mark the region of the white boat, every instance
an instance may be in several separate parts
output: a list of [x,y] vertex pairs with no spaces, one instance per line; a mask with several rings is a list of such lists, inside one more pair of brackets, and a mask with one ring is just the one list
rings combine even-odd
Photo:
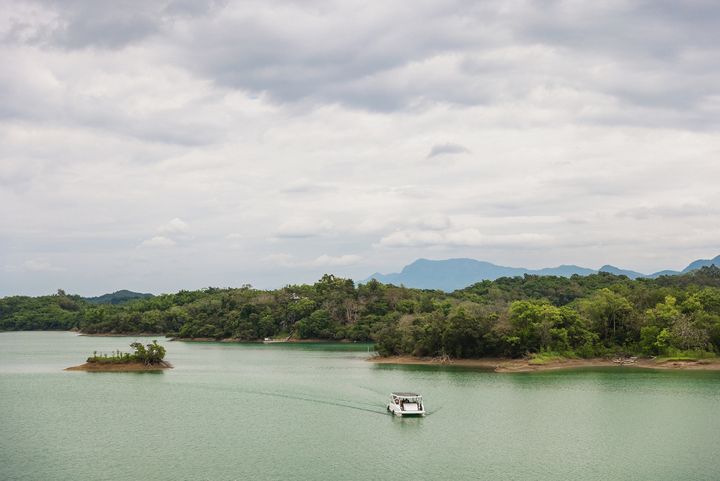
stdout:
[[426,412],[424,406],[422,397],[420,394],[408,392],[393,392],[390,396],[390,402],[387,407],[387,410],[397,416],[424,416]]

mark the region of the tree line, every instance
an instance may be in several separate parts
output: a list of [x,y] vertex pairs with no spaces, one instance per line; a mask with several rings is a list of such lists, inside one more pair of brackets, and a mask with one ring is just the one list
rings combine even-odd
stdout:
[[209,288],[141,299],[122,305],[95,305],[59,290],[56,295],[36,297],[13,296],[0,299],[0,330],[75,329],[88,333],[162,334],[182,338],[233,339],[250,342],[270,337],[374,342],[381,355],[401,354],[463,358],[486,357],[520,357],[535,353],[550,352],[587,358],[622,353],[656,356],[691,352],[701,356],[720,352],[720,269],[713,265],[681,276],[666,276],[655,279],[635,279],[603,273],[586,276],[559,277],[530,275],[486,281],[449,293],[382,284],[373,280],[357,286],[352,280],[326,275],[313,285],[289,285],[277,290],[259,290],[246,285],[240,288]]
[[110,364],[125,364],[135,362],[151,365],[163,364],[163,360],[166,354],[166,349],[155,340],[145,345],[139,342],[134,342],[129,345],[134,349],[132,353],[123,352],[118,350],[114,351],[111,354],[94,352],[93,355],[87,358],[87,363]]

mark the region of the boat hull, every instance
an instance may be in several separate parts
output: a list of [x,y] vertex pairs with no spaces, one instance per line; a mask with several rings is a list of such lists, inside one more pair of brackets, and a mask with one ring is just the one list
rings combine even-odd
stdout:
[[414,410],[412,411],[402,410],[398,407],[390,404],[386,406],[388,411],[396,416],[403,417],[422,417],[426,414],[424,410]]

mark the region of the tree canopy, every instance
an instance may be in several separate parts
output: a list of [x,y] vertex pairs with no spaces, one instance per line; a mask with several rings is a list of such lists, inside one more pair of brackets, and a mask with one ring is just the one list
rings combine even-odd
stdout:
[[313,285],[289,285],[277,290],[259,290],[246,285],[240,288],[209,288],[139,299],[120,305],[96,305],[61,291],[54,295],[37,297],[14,296],[0,299],[0,330],[77,329],[85,333],[164,334],[181,338],[233,339],[252,342],[266,337],[361,341],[373,341],[380,353],[459,357],[518,356],[548,351],[594,356],[619,352],[658,355],[690,350],[720,353],[720,269],[712,265],[685,275],[635,280],[606,273],[568,278],[530,275],[481,282],[451,293],[383,284],[373,280],[356,286],[352,280],[326,275]]

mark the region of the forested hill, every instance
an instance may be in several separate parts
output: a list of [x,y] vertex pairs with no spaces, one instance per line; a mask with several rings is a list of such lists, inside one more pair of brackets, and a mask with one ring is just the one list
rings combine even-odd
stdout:
[[555,352],[586,357],[622,352],[655,355],[691,351],[708,354],[720,352],[720,269],[712,265],[684,275],[635,280],[607,273],[567,277],[527,275],[480,282],[452,293],[395,286],[372,281],[362,284],[328,275],[311,285],[291,285],[271,292],[247,287],[229,289],[209,288],[133,300],[123,305],[93,304],[59,290],[57,295],[37,297],[8,297],[0,299],[0,330],[65,329],[77,328],[86,333],[160,333],[186,338],[257,340],[266,337],[287,337],[338,340],[374,341],[380,353],[462,357],[504,356],[516,357],[539,352]]
[[138,299],[153,297],[153,294],[132,292],[128,290],[120,290],[113,293],[101,295],[102,296],[84,298],[85,301],[92,304],[114,304],[114,305],[126,303]]

